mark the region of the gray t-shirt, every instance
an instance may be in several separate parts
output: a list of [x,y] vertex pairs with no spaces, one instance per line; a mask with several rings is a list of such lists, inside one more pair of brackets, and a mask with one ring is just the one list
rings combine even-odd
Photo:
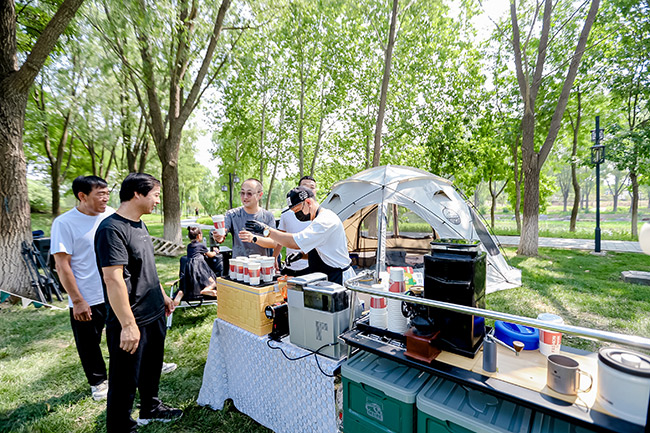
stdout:
[[270,227],[275,229],[275,219],[273,215],[270,211],[261,208],[256,214],[248,214],[242,206],[228,211],[225,213],[225,228],[232,234],[233,242],[233,257],[242,256],[248,256],[252,254],[258,254],[268,256],[272,256],[273,249],[263,248],[253,243],[243,242],[239,239],[239,231],[244,230],[246,221],[251,220],[256,220],[264,223]]

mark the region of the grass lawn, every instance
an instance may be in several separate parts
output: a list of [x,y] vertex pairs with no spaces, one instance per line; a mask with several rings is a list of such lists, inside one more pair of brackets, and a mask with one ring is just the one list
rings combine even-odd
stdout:
[[[567,238],[574,239],[594,239],[595,221],[577,221],[575,232],[569,232],[569,221],[547,220],[539,220],[539,237],[546,237]],[[631,232],[631,221],[602,220],[600,225],[601,227],[601,239],[606,240],[613,240],[636,241],[639,237],[632,237]],[[499,235],[518,236],[521,234],[517,230],[515,220],[496,220],[494,234]],[[638,228],[639,232],[645,221],[639,219]]]
[[[4,302],[0,307],[0,432],[105,432],[105,404],[93,401],[80,366],[69,326],[68,312],[12,306]],[[531,317],[541,312],[556,312],[569,324],[644,336],[650,335],[650,287],[627,284],[620,281],[620,272],[629,269],[650,271],[650,258],[641,254],[623,253],[609,253],[602,257],[579,251],[540,249],[539,258],[516,257],[514,249],[508,249],[512,264],[523,270],[523,287],[487,295],[487,305],[489,309]],[[202,379],[216,307],[210,306],[175,314],[174,325],[168,334],[165,360],[180,364],[176,371],[162,377],[160,394],[163,400],[186,411],[184,417],[171,427],[154,423],[142,428],[141,432],[259,432],[268,431],[228,404],[221,412],[199,407],[196,402]],[[178,259],[158,257],[157,263],[161,281],[173,280],[177,272]],[[594,351],[600,344],[591,341],[565,336],[562,343]]]

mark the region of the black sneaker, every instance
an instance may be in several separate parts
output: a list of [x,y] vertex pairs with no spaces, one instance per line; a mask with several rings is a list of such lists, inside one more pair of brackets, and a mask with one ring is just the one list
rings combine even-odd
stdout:
[[169,422],[182,418],[183,412],[181,409],[171,408],[167,406],[161,402],[158,406],[151,410],[145,411],[141,409],[136,423],[140,426],[146,425],[149,423],[154,421]]

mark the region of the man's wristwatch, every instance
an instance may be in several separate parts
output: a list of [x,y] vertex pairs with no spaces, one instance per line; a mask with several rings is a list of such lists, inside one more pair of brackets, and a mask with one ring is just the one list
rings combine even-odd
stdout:
[[253,236],[252,241],[252,243],[257,243],[258,238],[255,236]]
[[270,233],[270,229],[269,227],[265,227],[263,231],[263,235],[264,237],[268,237]]

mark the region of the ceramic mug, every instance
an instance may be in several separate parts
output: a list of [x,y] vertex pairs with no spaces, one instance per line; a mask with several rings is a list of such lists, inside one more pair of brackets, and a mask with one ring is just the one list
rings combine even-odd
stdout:
[[[593,378],[590,374],[579,368],[579,363],[573,359],[564,355],[554,354],[547,357],[547,385],[556,392],[569,395],[575,395],[579,392],[589,392],[593,384]],[[580,389],[580,375],[584,375],[588,377],[590,382],[586,389]]]

